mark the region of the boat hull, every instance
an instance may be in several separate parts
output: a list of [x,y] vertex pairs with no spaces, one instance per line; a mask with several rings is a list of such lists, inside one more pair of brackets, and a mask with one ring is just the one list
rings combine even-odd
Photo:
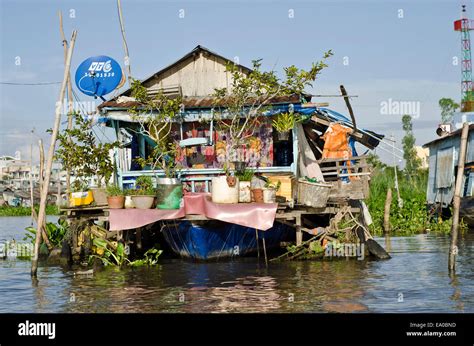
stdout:
[[[219,221],[205,221],[199,222],[181,221],[174,223],[169,223],[163,229],[163,234],[166,241],[173,251],[180,256],[184,258],[203,260],[238,257],[249,255],[257,252],[256,230],[251,228]],[[260,242],[264,239],[267,250],[279,246],[280,241],[288,240],[291,235],[289,227],[276,222],[273,227],[266,231],[257,231]]]

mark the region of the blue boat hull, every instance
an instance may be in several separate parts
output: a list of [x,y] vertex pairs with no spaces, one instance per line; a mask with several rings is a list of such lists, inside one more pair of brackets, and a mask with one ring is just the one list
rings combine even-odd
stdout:
[[[233,224],[217,221],[192,222],[188,221],[181,221],[174,224],[169,224],[163,228],[163,234],[166,241],[174,252],[184,258],[189,258],[203,260],[237,257],[248,255],[257,251],[256,231],[255,229]],[[289,227],[275,222],[275,226],[266,231],[257,231],[259,239],[265,239],[266,248],[269,249],[279,246],[280,241],[289,240],[291,233]]]

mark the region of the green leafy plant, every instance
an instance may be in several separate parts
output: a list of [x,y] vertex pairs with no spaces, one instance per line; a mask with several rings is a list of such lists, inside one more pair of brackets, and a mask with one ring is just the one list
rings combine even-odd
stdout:
[[157,265],[158,263],[158,259],[163,252],[163,250],[154,247],[148,250],[144,253],[144,258],[142,259],[138,259],[130,262],[129,265],[132,266],[150,266]]
[[153,186],[153,182],[151,177],[142,175],[137,178],[135,182],[135,188],[136,188],[133,194],[138,195],[154,195],[156,192]]
[[230,73],[232,83],[226,88],[216,88],[213,94],[216,124],[217,130],[225,135],[228,147],[224,160],[228,163],[239,160],[234,160],[238,148],[247,144],[248,140],[253,134],[254,129],[258,127],[261,121],[261,117],[272,108],[272,102],[276,97],[294,95],[302,96],[306,87],[310,86],[326,66],[326,60],[334,53],[330,50],[323,54],[323,60],[312,64],[309,70],[298,69],[295,65],[284,68],[284,77],[280,79],[275,71],[261,71],[262,64],[261,59],[252,61],[252,70],[244,71],[241,66],[231,63],[227,64],[226,71]]
[[144,168],[148,166],[154,171],[158,167],[162,169],[168,178],[176,177],[181,168],[176,162],[177,146],[169,140],[173,121],[177,120],[180,115],[182,100],[181,96],[174,98],[169,98],[160,92],[153,96],[149,95],[146,87],[142,85],[140,81],[134,80],[132,83],[131,92],[132,97],[134,97],[138,104],[130,109],[134,119],[139,125],[138,133],[146,138],[150,139],[154,144],[151,154],[147,157],[138,158],[134,160]]
[[69,192],[78,192],[87,191],[88,189],[88,183],[84,180],[80,178],[76,178],[70,187],[71,191]]
[[279,182],[273,183],[269,181],[266,182],[264,187],[268,189],[273,189],[277,191],[278,191],[281,185],[281,181],[279,179],[278,181]]
[[[69,226],[66,220],[62,219],[59,219],[57,224],[50,222],[46,223],[46,228],[45,228],[47,236],[50,242],[53,247],[61,247],[64,238],[69,229]],[[34,244],[36,237],[36,229],[30,226],[25,228],[26,232],[25,237],[24,235],[23,241],[28,241]]]
[[113,196],[123,196],[125,195],[124,192],[119,186],[115,185],[108,185],[106,189],[107,193],[107,195],[112,197]]
[[[104,143],[98,143],[95,135],[92,130],[92,123],[84,118],[80,113],[73,114],[74,122],[74,127],[60,132],[57,139],[59,144],[54,157],[61,162],[64,168],[70,171],[75,178],[83,183],[89,178],[96,176],[98,177],[97,183],[100,188],[103,182],[108,183],[114,170],[114,166],[109,154],[109,151],[119,146],[119,141]],[[51,133],[51,128],[47,131]]]
[[240,182],[250,182],[254,176],[255,173],[254,170],[249,169],[245,169],[243,173],[241,174],[236,174]]
[[125,252],[125,248],[123,244],[119,242],[114,250],[105,239],[99,238],[93,238],[93,244],[99,251],[96,250],[97,253],[102,253],[102,255],[94,254],[90,255],[90,259],[96,258],[100,259],[105,266],[118,266],[120,267],[130,262],[127,257],[127,255]]
[[405,160],[405,166],[404,173],[411,177],[415,176],[418,172],[421,166],[421,161],[417,154],[415,147],[416,140],[413,133],[412,128],[413,128],[412,121],[412,117],[409,115],[404,115],[402,118],[402,127],[405,132],[405,135],[402,140],[403,148],[403,156]]
[[295,125],[296,124],[304,120],[303,119],[302,117],[294,113],[281,113],[274,117],[273,121],[272,122],[273,127],[279,132],[282,133],[287,132],[293,129]]
[[443,123],[447,123],[451,122],[453,117],[453,113],[459,108],[459,104],[457,103],[453,100],[449,98],[441,98],[439,101],[439,106],[441,110],[441,120]]

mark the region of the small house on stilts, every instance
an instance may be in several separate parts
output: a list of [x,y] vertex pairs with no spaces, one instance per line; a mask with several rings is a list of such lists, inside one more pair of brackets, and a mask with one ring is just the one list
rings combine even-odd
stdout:
[[[264,114],[236,153],[230,153],[225,131],[218,127],[215,115],[216,103],[213,95],[216,88],[229,88],[232,84],[232,74],[225,68],[231,61],[201,46],[197,46],[182,58],[142,81],[141,84],[149,95],[161,94],[171,99],[179,97],[182,101],[179,117],[170,122],[167,144],[176,149],[175,163],[180,167],[175,178],[166,180],[166,171],[147,166],[142,167],[136,162],[149,156],[157,143],[141,131],[135,112],[140,105],[130,89],[99,105],[99,120],[115,130],[116,136],[123,146],[115,150],[116,181],[123,188],[134,188],[139,177],[150,176],[157,185],[168,183],[182,186],[184,194],[179,205],[171,208],[161,207],[150,209],[109,209],[107,216],[110,231],[119,234],[132,230],[140,230],[150,224],[160,223],[164,238],[173,251],[183,257],[201,259],[241,256],[252,253],[263,247],[267,249],[279,246],[281,241],[295,241],[301,245],[305,233],[315,236],[320,226],[328,226],[330,220],[342,210],[348,210],[354,214],[360,213],[363,206],[362,200],[369,195],[370,168],[364,156],[357,156],[355,142],[359,143],[370,149],[377,147],[383,135],[355,127],[354,122],[342,114],[312,102],[310,94],[276,96],[267,102]],[[216,178],[232,171],[243,171],[238,162],[254,172],[249,188],[279,182],[276,197],[271,203],[258,202],[226,204],[213,202],[218,187]],[[297,114],[303,121],[294,125],[287,139],[279,140],[279,134],[271,124],[279,114]],[[236,156],[231,167],[226,167],[224,157],[231,154]],[[240,65],[235,65],[242,74],[250,73],[250,69]],[[150,116],[144,113],[137,116]]]

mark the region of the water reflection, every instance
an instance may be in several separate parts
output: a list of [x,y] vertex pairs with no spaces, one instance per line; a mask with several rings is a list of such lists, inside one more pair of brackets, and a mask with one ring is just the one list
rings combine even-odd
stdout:
[[152,267],[117,269],[111,267],[96,271],[93,275],[74,275],[74,271],[55,266],[41,266],[39,272],[39,280],[35,283],[30,280],[30,261],[10,261],[0,260],[0,312],[130,312],[134,313],[163,312],[195,313],[208,312],[224,313],[249,312],[474,312],[474,234],[467,234],[460,238],[458,262],[456,275],[448,277],[447,260],[449,237],[426,234],[413,237],[393,237],[377,239],[391,249],[392,259],[383,261],[345,259],[317,261],[302,261],[271,263],[267,269],[257,257],[217,263],[196,263],[179,260],[163,260],[159,266]]

